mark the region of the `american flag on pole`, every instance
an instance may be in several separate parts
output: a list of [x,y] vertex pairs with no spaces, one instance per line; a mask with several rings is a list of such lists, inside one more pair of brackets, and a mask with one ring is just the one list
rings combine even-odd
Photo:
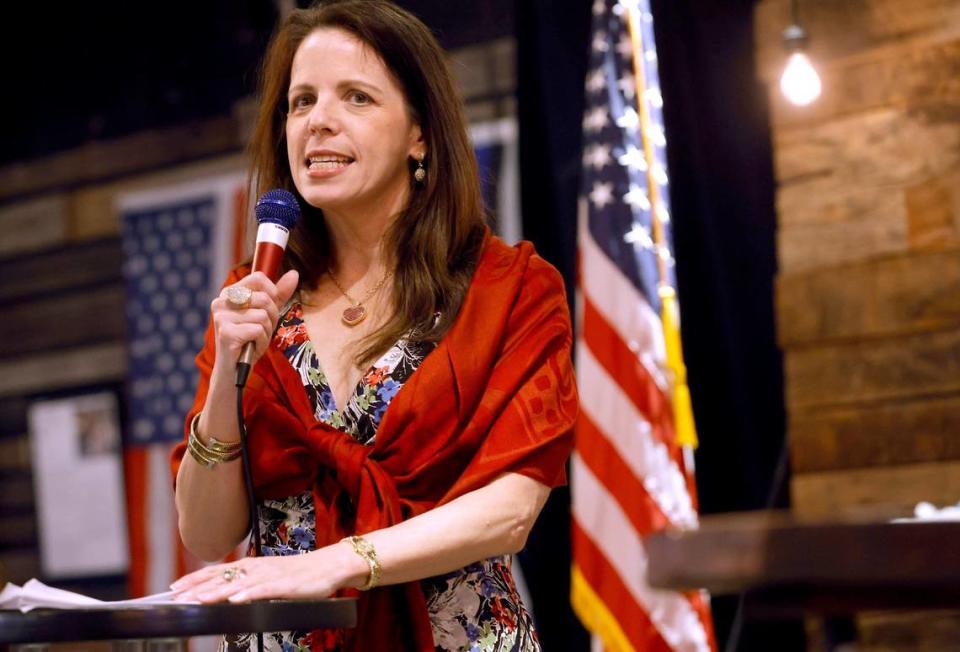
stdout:
[[683,593],[651,589],[646,583],[647,561],[642,541],[646,534],[668,527],[695,528],[698,520],[691,450],[696,441],[679,341],[664,131],[650,0],[595,0],[593,7],[592,43],[586,85],[583,168],[578,235],[579,265],[578,326],[576,364],[582,407],[571,466],[573,563],[572,598],[574,609],[600,645],[609,650],[708,652],[716,648],[706,595],[699,592]]
[[126,428],[124,434],[124,459],[130,550],[129,591],[132,597],[166,591],[175,578],[200,564],[186,553],[179,540],[169,467],[169,451],[183,436],[184,416],[192,405],[198,379],[194,358],[202,346],[211,301],[236,256],[239,228],[245,208],[243,175],[227,175],[188,184],[129,194],[119,199],[126,293],[128,359]]

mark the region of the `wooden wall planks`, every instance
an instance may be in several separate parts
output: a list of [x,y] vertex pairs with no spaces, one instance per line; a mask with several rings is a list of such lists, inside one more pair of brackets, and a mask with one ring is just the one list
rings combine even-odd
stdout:
[[792,484],[792,498],[795,510],[809,518],[835,519],[842,515],[863,518],[883,518],[912,515],[914,506],[921,501],[928,501],[938,505],[955,504],[960,493],[960,461],[954,460],[834,471],[812,472],[795,475]]
[[[829,61],[817,60],[817,65],[825,90],[821,98],[811,106],[802,108],[795,107],[786,101],[776,86],[770,86],[769,101],[774,110],[774,124],[779,128],[807,125],[885,107],[900,107],[931,102],[954,103],[960,100],[960,78],[958,45],[956,41],[935,42],[929,48],[912,48],[890,49],[864,56]],[[821,40],[817,34],[815,42]]]
[[0,168],[0,202],[35,193],[48,192],[52,189],[71,189],[87,184],[102,183],[107,180],[155,170],[209,157],[235,153],[241,146],[239,125],[231,115],[159,130],[143,132],[112,141],[94,143],[42,159],[20,162]]
[[861,614],[857,619],[857,628],[860,634],[860,641],[856,648],[857,652],[930,652],[955,649],[960,637],[960,620],[954,612],[941,611],[937,612],[884,614],[874,613]]
[[48,195],[6,206],[0,207],[0,231],[4,234],[0,242],[0,256],[19,255],[64,244],[67,240],[68,206],[67,197],[62,194],[48,194]]
[[4,319],[0,321],[0,358],[28,355],[35,352],[50,352],[69,347],[121,340],[124,336],[126,320],[124,301],[125,293],[122,285],[118,282],[96,287],[78,288],[66,296],[50,296],[18,302],[15,306],[6,309]]
[[790,412],[815,410],[821,407],[864,404],[887,400],[940,396],[960,393],[960,326],[947,330],[917,333],[878,339],[865,339],[843,344],[831,344],[787,350],[785,357],[787,404]]
[[86,346],[73,347],[59,351],[36,353],[20,358],[7,358],[0,361],[0,399],[10,396],[28,396],[49,391],[110,383],[123,382],[127,364],[125,346],[118,341]]
[[960,4],[950,0],[812,0],[801,4],[801,19],[811,38],[808,52],[824,78],[824,96],[807,108],[790,107],[781,97],[777,83],[785,59],[780,34],[790,21],[788,0],[762,0],[755,9],[757,73],[768,86],[777,181],[779,275],[777,282],[778,337],[784,352],[794,497],[797,511],[825,515],[851,509],[904,510],[923,498],[955,503],[960,443],[960,215]]
[[23,255],[13,258],[0,259],[0,276],[3,280],[0,290],[0,306],[17,302],[35,300],[46,296],[98,286],[121,283],[122,255],[119,238],[114,237],[89,241],[84,240],[31,255]]
[[945,329],[960,323],[960,292],[956,286],[960,275],[960,248],[929,252],[913,251],[858,263],[779,276],[777,283],[778,336],[781,346],[792,349],[808,344],[818,344],[902,335]]
[[882,401],[870,407],[859,404],[838,408],[823,408],[807,413],[791,413],[789,426],[791,461],[794,474],[801,475],[809,472],[847,469],[960,459],[960,394],[939,398],[924,397],[913,400]]
[[[811,57],[821,64],[832,64],[836,62],[867,61],[924,50],[945,43],[956,41],[960,34],[960,5],[952,0],[815,0],[800,3],[800,19],[811,38],[809,46]],[[783,30],[790,22],[790,0],[763,0],[757,3],[754,24],[757,70],[761,79],[768,83],[775,82],[781,72],[784,58],[781,36]]]
[[839,117],[820,124],[774,131],[774,156],[778,182],[783,185],[820,180],[822,189],[855,186],[867,186],[879,192],[893,185],[915,183],[960,167],[960,134],[955,127],[960,115],[960,104],[941,102],[917,104],[904,107],[884,107],[857,114]]

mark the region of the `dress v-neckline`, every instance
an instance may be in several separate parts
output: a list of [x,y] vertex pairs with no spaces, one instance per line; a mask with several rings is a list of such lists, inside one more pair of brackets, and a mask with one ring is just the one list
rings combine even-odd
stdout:
[[432,343],[411,341],[406,337],[399,338],[365,370],[344,400],[338,401],[322,366],[315,343],[308,334],[302,312],[302,304],[292,300],[284,311],[276,333],[277,343],[299,374],[313,404],[317,419],[354,436],[363,443],[373,443],[380,422],[393,399],[426,357],[436,346]]
[[303,314],[303,303],[294,299],[283,313],[295,306],[299,307],[303,341],[308,347],[309,355],[311,356],[310,365],[318,371],[323,383],[323,388],[329,391],[331,403],[328,407],[330,412],[343,416],[347,413],[349,406],[355,402],[358,394],[366,385],[364,381],[391,353],[399,345],[402,340],[395,343],[381,356],[365,369],[356,383],[352,385],[347,399],[342,409],[317,354],[315,345],[307,330],[306,320]]
[[343,416],[351,404],[355,404],[357,395],[367,384],[365,380],[393,351],[400,342],[393,344],[387,351],[364,370],[359,379],[352,387],[349,395],[342,409],[341,408],[329,380],[324,371],[312,340],[304,329],[305,341],[310,344],[308,350],[311,357],[310,363],[319,373],[322,382],[323,388],[329,391],[331,403],[328,410]]

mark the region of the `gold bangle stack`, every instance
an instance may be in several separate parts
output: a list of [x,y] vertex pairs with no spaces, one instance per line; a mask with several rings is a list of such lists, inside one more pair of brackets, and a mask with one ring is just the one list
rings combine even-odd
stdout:
[[201,413],[197,413],[192,420],[187,445],[188,450],[195,461],[205,467],[210,468],[220,463],[233,461],[240,457],[242,446],[240,442],[231,443],[220,442],[212,436],[205,445],[198,435],[198,423]]
[[344,542],[348,542],[352,547],[355,553],[366,561],[370,569],[370,574],[367,582],[358,589],[366,592],[380,584],[382,568],[374,547],[371,543],[362,537],[358,536],[350,536],[341,540]]

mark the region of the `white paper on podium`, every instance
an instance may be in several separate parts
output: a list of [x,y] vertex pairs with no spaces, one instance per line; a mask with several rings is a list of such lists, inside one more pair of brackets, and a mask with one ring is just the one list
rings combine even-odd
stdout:
[[893,519],[892,522],[899,523],[938,522],[960,521],[960,503],[940,508],[937,507],[931,503],[923,501],[917,504],[915,508],[913,517],[901,518]]
[[163,605],[200,604],[196,602],[175,600],[171,591],[156,594],[135,599],[116,601],[103,601],[76,593],[50,587],[35,579],[31,579],[21,587],[9,582],[0,593],[0,609],[18,609],[24,613],[36,608],[73,609],[105,609],[146,608]]

